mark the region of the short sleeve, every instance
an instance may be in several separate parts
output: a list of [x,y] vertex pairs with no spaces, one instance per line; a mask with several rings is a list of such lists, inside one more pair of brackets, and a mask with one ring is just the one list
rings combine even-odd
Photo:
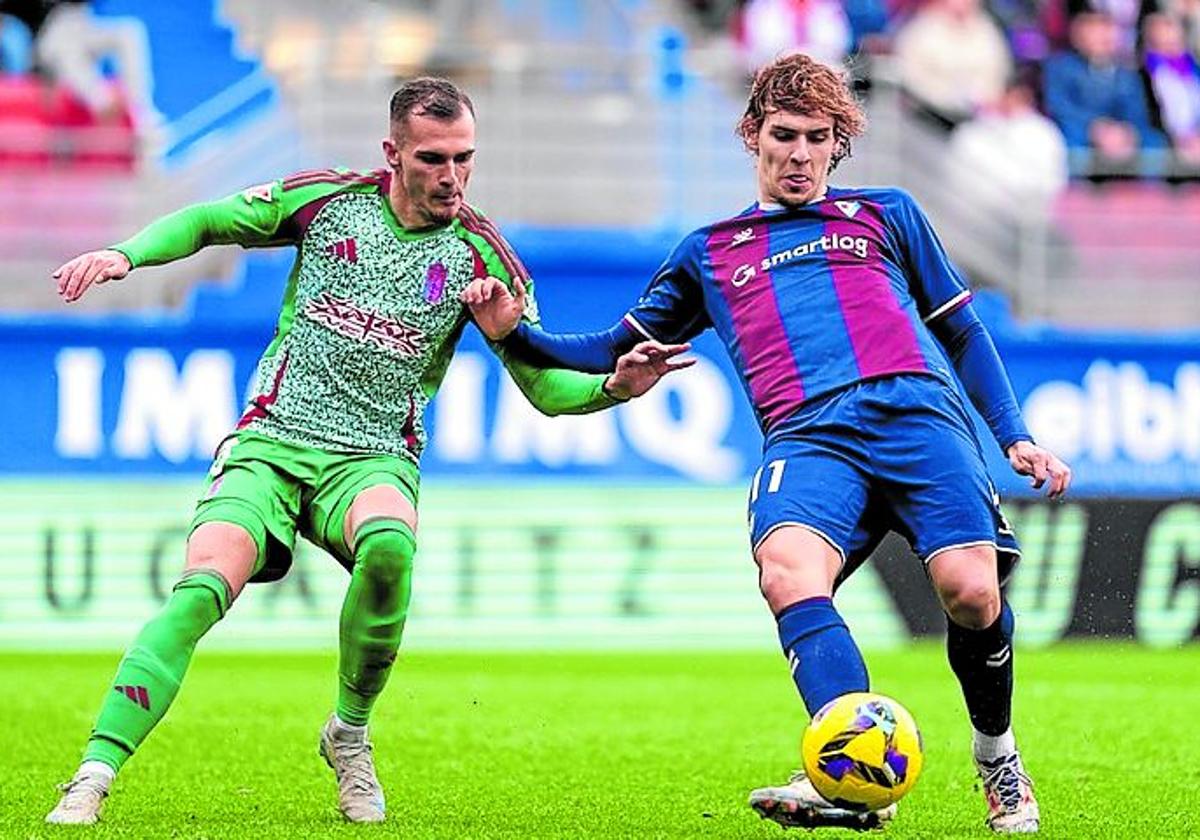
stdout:
[[894,228],[912,294],[922,319],[928,323],[953,311],[970,300],[971,294],[968,285],[950,259],[927,217],[911,196],[901,191],[896,191],[896,200],[891,206],[890,220]]

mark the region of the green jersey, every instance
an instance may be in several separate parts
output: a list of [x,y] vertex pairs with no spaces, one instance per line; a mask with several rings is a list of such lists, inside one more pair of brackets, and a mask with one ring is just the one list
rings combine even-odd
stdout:
[[[388,201],[391,172],[307,171],[221,200],[192,206],[156,221],[131,239],[114,246],[136,267],[164,263],[190,254],[208,244],[237,244],[247,247],[293,245],[299,250],[288,281],[274,338],[258,363],[254,395],[238,426],[287,442],[330,450],[395,454],[417,460],[425,445],[424,410],[440,384],[470,314],[458,297],[472,279],[491,275],[511,286],[519,275],[529,291],[526,319],[538,322],[532,283],[521,262],[490,220],[466,204],[450,225],[425,231],[407,231],[397,220]],[[589,412],[614,404],[602,391],[603,377],[529,366],[492,344],[518,386],[538,409],[548,414]]]

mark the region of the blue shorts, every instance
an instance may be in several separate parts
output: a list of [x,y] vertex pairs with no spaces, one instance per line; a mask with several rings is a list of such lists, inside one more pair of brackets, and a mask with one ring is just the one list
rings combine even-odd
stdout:
[[748,525],[754,550],[776,528],[794,524],[814,531],[838,550],[844,560],[839,582],[862,563],[892,529],[903,535],[923,562],[945,549],[988,543],[998,548],[1001,580],[1006,578],[1020,555],[1016,540],[1002,513],[970,420],[958,392],[931,376],[903,375],[861,382],[806,405],[770,432],[764,450],[763,462],[751,481]]

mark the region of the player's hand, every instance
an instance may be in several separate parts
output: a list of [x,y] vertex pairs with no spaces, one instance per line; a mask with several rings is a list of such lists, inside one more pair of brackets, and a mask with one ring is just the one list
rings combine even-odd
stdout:
[[614,372],[604,380],[604,392],[617,400],[625,400],[642,395],[652,388],[662,377],[672,372],[692,366],[695,362],[695,358],[677,358],[690,349],[690,343],[669,345],[654,341],[643,341],[618,358]]
[[131,265],[127,257],[118,251],[106,249],[83,254],[69,261],[53,272],[52,278],[57,281],[57,293],[68,303],[78,300],[92,285],[124,278],[131,270]]
[[526,288],[520,277],[514,277],[514,287],[512,291],[499,279],[492,277],[474,279],[462,293],[459,298],[468,306],[479,329],[491,340],[500,341],[516,328],[525,309],[526,301]]
[[1018,474],[1032,477],[1032,488],[1039,489],[1049,483],[1048,494],[1050,498],[1058,498],[1066,492],[1070,484],[1072,475],[1070,468],[1051,452],[1029,441],[1018,441],[1009,447],[1006,453],[1011,466]]

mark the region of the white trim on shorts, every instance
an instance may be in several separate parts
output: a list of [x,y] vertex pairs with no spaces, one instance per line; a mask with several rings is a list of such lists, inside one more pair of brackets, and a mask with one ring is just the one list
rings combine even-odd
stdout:
[[775,522],[752,547],[752,555],[757,553],[758,549],[767,538],[778,529],[785,527],[799,527],[817,535],[835,549],[840,557],[839,574],[845,566],[847,561],[845,551],[827,534],[818,528],[806,523],[797,521]]
[[936,556],[947,551],[961,548],[965,548],[982,545],[990,545],[997,553],[1001,552],[1021,558],[1021,553],[1019,549],[1011,549],[1000,546],[995,540],[978,540],[940,547],[932,551],[922,559],[922,563],[927,566],[932,560]]

